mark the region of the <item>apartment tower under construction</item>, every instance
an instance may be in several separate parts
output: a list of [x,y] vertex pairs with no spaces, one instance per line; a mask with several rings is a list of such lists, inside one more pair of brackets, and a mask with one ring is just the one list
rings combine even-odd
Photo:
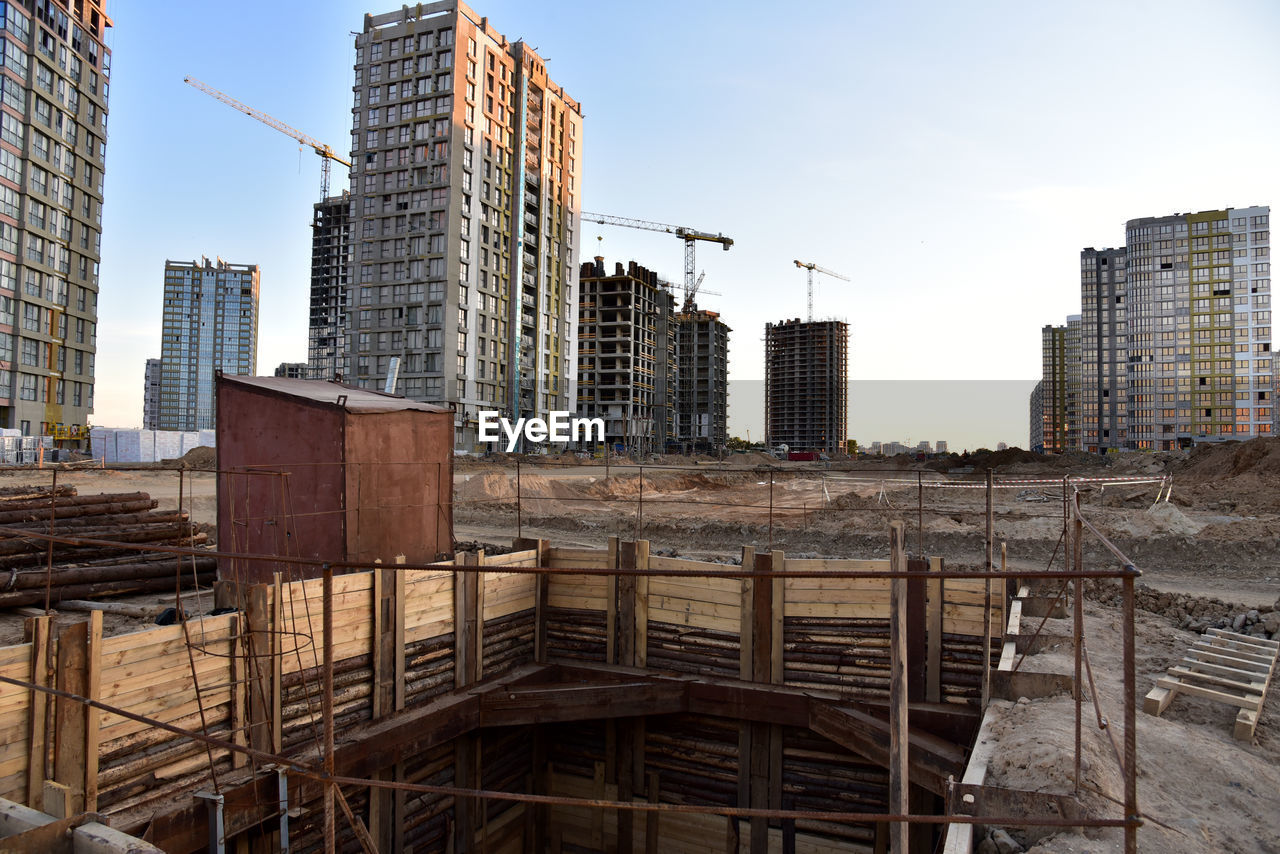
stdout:
[[662,453],[675,435],[674,398],[676,381],[675,298],[669,286],[659,281],[657,275],[632,261],[626,267],[616,262],[613,274],[606,275],[603,256],[582,265],[580,275],[578,350],[578,415],[588,418],[600,417],[604,420],[606,444],[634,453]]
[[327,198],[314,205],[308,345],[307,378],[329,380],[348,377],[348,355],[346,331],[351,253],[351,196],[345,192],[340,195]]
[[676,317],[676,351],[677,365],[675,414],[677,441],[683,452],[714,453],[722,451],[727,441],[727,388],[728,340],[731,330],[717,312],[699,309],[688,300]]
[[784,444],[793,449],[831,452],[843,450],[847,436],[848,412],[848,323],[835,320],[803,322],[796,319],[775,324],[766,324],[766,440],[771,447]]

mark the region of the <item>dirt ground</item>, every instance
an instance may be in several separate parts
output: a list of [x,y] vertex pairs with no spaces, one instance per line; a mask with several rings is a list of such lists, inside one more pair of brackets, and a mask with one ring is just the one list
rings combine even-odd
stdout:
[[[1138,798],[1146,823],[1139,831],[1139,850],[1157,852],[1254,852],[1274,854],[1280,850],[1280,714],[1273,691],[1251,743],[1237,742],[1231,735],[1237,709],[1207,699],[1179,696],[1159,718],[1141,711],[1142,697],[1199,636],[1170,626],[1167,619],[1138,610],[1136,619]],[[1072,791],[1074,702],[1068,694],[1048,698],[992,704],[993,732],[1000,744],[988,769],[987,785],[1066,794]],[[1121,744],[1123,683],[1120,612],[1115,607],[1088,600],[1085,609],[1085,637],[1103,710]],[[1092,816],[1121,818],[1124,790],[1117,757],[1104,732],[1097,725],[1092,705],[1086,697],[1083,710],[1082,765],[1082,800]],[[1006,829],[1034,852],[1091,852],[1097,854],[1124,851],[1119,830],[1059,833],[1037,841],[1016,828]],[[1027,659],[1025,667],[1042,672],[1072,672],[1073,661],[1069,642]],[[1049,620],[1044,631],[1069,637],[1070,620]]]
[[[783,549],[790,556],[886,557],[890,521],[905,520],[911,551],[943,556],[950,566],[980,566],[985,549],[985,466],[996,466],[997,476],[1042,480],[993,490],[994,540],[1006,544],[1010,570],[1061,567],[1063,476],[1172,478],[1167,497],[1156,482],[1128,485],[1080,484],[1084,515],[1140,568],[1145,589],[1136,626],[1138,650],[1138,701],[1200,635],[1186,628],[1255,609],[1259,627],[1280,605],[1280,438],[1200,448],[1191,453],[1133,454],[1105,460],[1086,457],[1039,458],[1017,450],[957,461],[918,463],[902,458],[862,463],[780,464],[764,456],[733,455],[727,461],[658,459],[639,468],[562,459],[459,460],[455,469],[455,538],[506,545],[515,534],[544,537],[559,545],[603,546],[609,536],[648,538],[655,553],[731,561],[745,545]],[[1280,712],[1273,688],[1251,744],[1232,739],[1235,709],[1207,700],[1179,697],[1159,719],[1138,711],[1139,797],[1147,821],[1140,835],[1142,851],[1280,853]],[[995,730],[1002,743],[987,780],[994,785],[1062,793],[1070,791],[1073,701],[1066,695],[1019,703],[995,702]],[[1119,610],[1103,590],[1087,601],[1087,641],[1106,714],[1120,726],[1122,697]],[[1123,789],[1114,754],[1085,703],[1085,802],[1096,815],[1117,816]],[[178,506],[178,471],[63,471],[57,476],[83,493],[147,491],[167,507]],[[1038,841],[1013,831],[1033,852],[1108,852],[1121,850],[1118,832],[1061,833]],[[198,522],[216,521],[214,475],[185,472],[182,503]],[[1070,646],[1028,659],[1036,670],[1070,669]],[[49,484],[51,471],[0,472],[0,485]],[[1084,559],[1089,566],[1115,565],[1118,561],[1090,536]],[[0,644],[21,639],[21,619],[0,618]],[[107,618],[107,632],[141,629],[136,621]],[[160,607],[173,602],[171,595],[133,598]],[[953,486],[930,485],[945,469]]]

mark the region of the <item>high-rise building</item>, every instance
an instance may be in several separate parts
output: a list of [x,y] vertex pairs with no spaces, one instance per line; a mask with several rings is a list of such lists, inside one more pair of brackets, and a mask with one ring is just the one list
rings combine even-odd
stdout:
[[1272,435],[1277,426],[1274,400],[1276,385],[1273,367],[1269,246],[1269,207],[1261,206],[1130,220],[1126,225],[1128,313],[1127,321],[1128,415],[1127,446],[1142,449],[1166,450],[1206,441]]
[[659,281],[657,275],[632,261],[625,268],[618,262],[611,276],[606,274],[603,257],[596,257],[594,262],[583,263],[580,273],[578,348],[578,416],[604,419],[606,443],[637,453],[664,452],[667,442],[674,439],[675,343],[674,331],[675,299],[668,284]]
[[60,423],[78,437],[92,413],[104,165],[111,52],[104,46],[105,32],[112,24],[99,0],[42,0],[33,4],[0,3],[0,33],[4,57],[0,73],[0,426],[21,429],[24,435],[48,434]]
[[147,359],[145,364],[144,381],[143,414],[142,425],[143,429],[158,430],[162,363],[162,359]]
[[[1080,395],[1078,441],[1070,426],[1069,399],[1063,399],[1059,425],[1058,390],[1049,369],[1059,370],[1056,354],[1051,354],[1046,326],[1043,399],[1045,449],[1053,448],[1054,428],[1062,427],[1066,445],[1097,453],[1120,449],[1171,450],[1205,442],[1275,435],[1280,429],[1280,414],[1273,403],[1278,389],[1272,351],[1269,206],[1259,206],[1129,220],[1124,248],[1097,250],[1089,247],[1081,251]],[[1075,367],[1067,363],[1060,368],[1067,380]]]
[[347,305],[351,256],[351,198],[349,192],[322,200],[314,205],[307,373],[307,378],[331,380],[338,376],[347,377]]
[[797,319],[765,325],[765,368],[766,442],[771,446],[785,444],[794,450],[843,451],[848,431],[848,324],[837,320],[803,322]]
[[1089,247],[1081,252],[1081,422],[1081,448],[1092,454],[1125,448],[1127,440],[1127,336],[1126,275],[1127,253],[1125,247],[1099,250]]
[[1065,382],[1064,390],[1065,432],[1065,450],[1077,451],[1082,449],[1083,389],[1083,368],[1081,342],[1082,326],[1082,315],[1067,316],[1064,358]]
[[216,372],[237,375],[256,375],[259,292],[259,268],[255,265],[231,264],[219,258],[214,264],[207,257],[198,262],[165,261],[161,384],[158,429],[188,431],[215,428],[215,404],[214,387]]
[[715,311],[700,310],[694,305],[686,304],[676,317],[677,392],[675,413],[677,441],[686,452],[719,452],[727,441],[727,377],[729,328]]
[[364,387],[381,388],[394,356],[401,356],[396,390],[416,400],[455,404],[458,447],[475,446],[479,410],[497,410],[513,418],[569,409],[574,399],[577,255],[583,133],[581,106],[547,75],[544,59],[522,40],[510,41],[463,3],[447,0],[365,17],[363,30],[356,36],[351,182],[353,256],[347,305],[350,380]]
[[308,363],[302,362],[282,362],[274,369],[274,376],[279,378],[308,379]]
[[1044,382],[1042,378],[1036,384],[1030,396],[1029,405],[1029,450],[1035,453],[1045,453],[1044,434]]
[[1061,326],[1046,325],[1042,329],[1042,378],[1032,396],[1033,400],[1039,397],[1041,426],[1038,432],[1032,431],[1041,441],[1044,453],[1059,453],[1079,449],[1079,403],[1081,378],[1080,339],[1080,315],[1068,317],[1068,323]]

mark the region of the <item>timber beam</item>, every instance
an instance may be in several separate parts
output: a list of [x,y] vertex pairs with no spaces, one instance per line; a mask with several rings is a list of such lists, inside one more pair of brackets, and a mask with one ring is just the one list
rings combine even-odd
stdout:
[[[419,708],[408,709],[339,734],[335,749],[335,773],[341,777],[368,778],[402,760],[483,728],[688,713],[809,729],[874,762],[888,767],[888,722],[880,717],[884,704],[866,703],[832,692],[705,676],[654,673],[643,668],[575,663],[571,665],[526,665],[494,679],[458,689]],[[911,778],[929,790],[945,795],[945,778],[963,768],[965,750],[949,738],[953,730],[961,740],[973,731],[974,711],[953,704],[911,703]],[[159,814],[115,816],[113,823],[129,832],[145,833],[145,839],[169,852],[195,852],[207,845],[207,807],[193,800],[189,804]],[[223,780],[224,816],[228,838],[257,826],[273,827],[277,812],[276,777],[274,772]],[[291,805],[319,796],[319,782],[294,775],[289,796]],[[320,768],[318,755],[313,747],[290,758]],[[939,724],[941,736],[929,724]]]

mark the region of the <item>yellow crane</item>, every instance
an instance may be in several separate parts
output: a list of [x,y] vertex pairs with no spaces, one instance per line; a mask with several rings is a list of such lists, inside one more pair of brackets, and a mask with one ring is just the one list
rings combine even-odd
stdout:
[[794,264],[799,268],[807,269],[807,321],[812,323],[813,317],[813,275],[815,271],[844,281],[852,281],[848,277],[812,263],[795,260]]
[[718,242],[726,252],[735,243],[732,239],[723,235],[700,231],[689,227],[677,226],[642,220],[582,211],[580,215],[582,220],[607,225],[612,225],[673,234],[685,242],[684,290],[685,300],[683,310],[687,311],[692,310],[695,298],[700,286],[702,278],[696,274],[696,241]]
[[329,197],[331,161],[335,161],[350,168],[351,163],[337,154],[329,145],[322,143],[306,134],[263,112],[248,106],[228,95],[188,75],[183,82],[261,122],[313,149],[322,160],[322,200]]

